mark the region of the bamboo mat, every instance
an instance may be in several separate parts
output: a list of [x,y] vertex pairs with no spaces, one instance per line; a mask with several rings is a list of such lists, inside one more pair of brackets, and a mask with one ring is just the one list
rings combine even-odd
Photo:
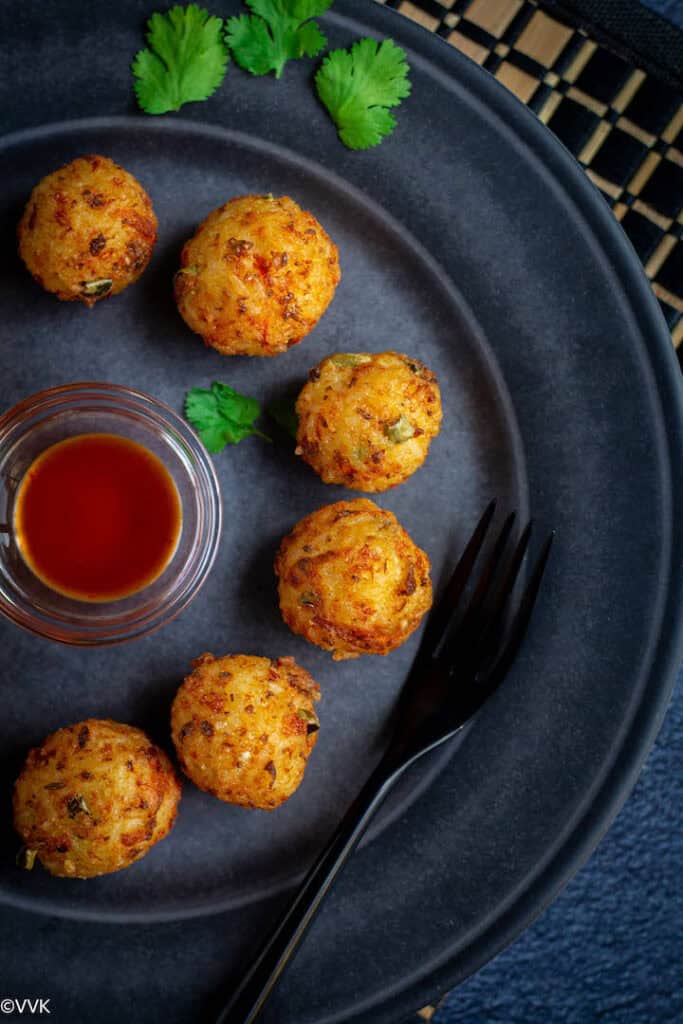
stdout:
[[659,301],[683,367],[683,95],[592,40],[584,30],[573,27],[527,0],[378,0],[435,32],[490,72],[536,113],[581,163],[592,182],[597,186],[633,244]]
[[[596,43],[584,30],[573,27],[529,0],[378,0],[435,32],[495,76],[537,115],[575,156],[604,197],[636,250],[662,309],[683,368],[683,97],[673,88]],[[431,1021],[437,1010],[438,1003],[420,1010],[407,1024]]]

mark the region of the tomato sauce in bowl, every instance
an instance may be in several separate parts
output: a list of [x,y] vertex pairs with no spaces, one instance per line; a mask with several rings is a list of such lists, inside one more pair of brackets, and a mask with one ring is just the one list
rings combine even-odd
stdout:
[[13,520],[16,543],[26,564],[45,585],[66,596],[86,602],[103,602],[121,599],[141,591],[160,576],[173,558],[182,531],[182,505],[174,480],[160,459],[143,445],[126,437],[104,433],[88,433],[73,436],[50,446],[35,459],[20,482],[16,498]]

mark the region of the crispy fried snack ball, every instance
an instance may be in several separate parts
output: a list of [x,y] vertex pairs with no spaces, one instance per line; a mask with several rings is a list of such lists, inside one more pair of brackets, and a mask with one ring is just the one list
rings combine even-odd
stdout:
[[86,878],[121,870],[144,856],[173,826],[180,794],[179,782],[167,756],[139,729],[109,720],[89,720],[57,730],[30,752],[14,789],[14,824],[26,847],[23,853],[25,866],[31,867],[35,856],[48,871],[57,876]]
[[207,652],[193,662],[193,672],[184,680],[173,702],[171,714],[172,736],[182,768],[197,786],[224,801],[245,807],[272,810],[288,799],[301,783],[308,758],[315,744],[319,726],[313,703],[319,699],[319,688],[309,674],[290,657],[276,659],[243,655],[228,655],[217,658]]
[[289,197],[246,195],[232,200],[209,214],[181,251],[181,268],[174,279],[175,295],[179,311],[190,328],[202,336],[206,344],[226,355],[274,356],[297,344],[313,329],[331,301],[341,276],[337,248],[314,216],[303,210]]
[[79,300],[91,307],[100,299],[120,292],[140,277],[149,262],[157,235],[157,221],[149,196],[136,179],[113,161],[103,156],[91,155],[75,160],[47,176],[34,188],[18,227],[19,254],[38,283],[64,301]]
[[418,548],[391,512],[381,509],[367,498],[334,503],[317,510],[300,521],[282,542],[275,561],[275,572],[279,579],[280,608],[285,622],[294,631],[320,647],[332,651],[335,660],[349,659],[364,654],[386,654],[402,644],[418,626],[433,602],[429,560],[425,552]]
[[332,483],[367,492],[380,492],[400,484],[419,468],[425,460],[432,439],[438,434],[442,416],[440,393],[435,375],[419,360],[391,351],[379,353],[337,354],[327,357],[312,370],[295,404],[299,420],[296,452],[315,470],[325,483]]

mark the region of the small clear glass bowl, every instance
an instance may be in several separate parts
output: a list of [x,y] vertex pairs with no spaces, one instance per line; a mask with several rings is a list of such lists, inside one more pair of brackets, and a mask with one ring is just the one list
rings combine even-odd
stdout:
[[[137,639],[166,624],[188,605],[205,581],[217,554],[222,528],[222,506],[219,485],[210,457],[192,429],[170,407],[143,392],[109,383],[76,383],[46,390],[27,398],[0,417],[0,613],[31,632],[61,643],[84,646],[104,646]],[[14,506],[20,482],[31,464],[46,448],[66,438],[85,433],[111,433],[137,441],[158,456],[174,480],[182,505],[182,529],[175,555],[161,575],[141,591],[119,600],[99,603],[81,602],[50,589],[30,570],[21,555],[13,531]]]

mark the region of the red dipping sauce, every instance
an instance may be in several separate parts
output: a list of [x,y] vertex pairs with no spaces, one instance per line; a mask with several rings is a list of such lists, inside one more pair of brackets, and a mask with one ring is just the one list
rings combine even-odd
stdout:
[[14,516],[14,533],[25,563],[48,587],[67,596],[90,603],[120,599],[142,590],[160,576],[176,552],[182,525],[182,506],[174,480],[159,458],[142,445],[125,437],[102,433],[77,435],[49,447],[31,465],[18,488]]

